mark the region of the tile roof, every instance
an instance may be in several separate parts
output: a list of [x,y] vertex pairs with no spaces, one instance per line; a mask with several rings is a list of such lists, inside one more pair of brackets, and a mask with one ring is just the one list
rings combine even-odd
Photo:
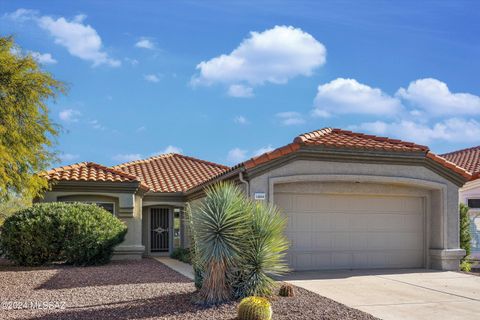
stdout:
[[425,146],[399,140],[353,132],[340,129],[326,128],[302,134],[296,137],[291,144],[285,146],[253,158],[245,162],[246,168],[251,168],[263,163],[281,156],[295,151],[299,149],[301,145],[305,145],[316,146],[314,145],[329,147],[333,148],[358,149],[400,152],[427,152],[429,149]]
[[[44,173],[48,180],[61,181],[90,181],[119,182],[141,182],[138,178],[130,174],[92,162],[82,162],[53,169],[52,169]],[[142,188],[149,189],[146,185],[141,183]]]
[[183,192],[229,169],[228,167],[218,164],[174,153],[169,153],[156,156],[143,160],[129,162],[112,167],[114,168],[135,176],[142,180],[153,192]]
[[249,169],[298,150],[302,145],[311,146],[322,146],[334,148],[373,150],[395,152],[417,152],[425,154],[425,157],[430,159],[453,171],[467,179],[471,179],[471,174],[459,166],[431,152],[428,147],[405,141],[370,135],[334,128],[325,128],[317,130],[299,135],[294,139],[292,143],[250,159],[240,164]]
[[473,179],[476,179],[480,177],[480,145],[475,147],[455,151],[448,153],[440,155],[447,160],[461,167],[473,175]]

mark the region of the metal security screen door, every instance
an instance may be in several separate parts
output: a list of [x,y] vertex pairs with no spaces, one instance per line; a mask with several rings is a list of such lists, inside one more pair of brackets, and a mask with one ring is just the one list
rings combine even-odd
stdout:
[[169,208],[150,208],[150,252],[169,252]]

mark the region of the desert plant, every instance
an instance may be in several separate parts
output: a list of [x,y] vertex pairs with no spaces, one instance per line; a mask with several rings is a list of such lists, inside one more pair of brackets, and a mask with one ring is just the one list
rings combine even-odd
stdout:
[[251,211],[249,218],[250,229],[249,236],[244,240],[246,248],[240,257],[238,271],[234,273],[233,284],[235,298],[242,298],[248,296],[266,296],[271,295],[275,282],[269,275],[281,275],[289,270],[284,260],[285,253],[288,248],[288,241],[284,235],[284,231],[286,224],[286,218],[282,216],[277,208],[273,205],[260,202],[252,202],[248,207]]
[[22,210],[7,218],[1,229],[0,247],[7,258],[20,265],[34,266],[59,261],[77,265],[103,264],[110,260],[114,246],[122,242],[126,232],[126,226],[110,213],[95,205],[76,203],[44,203],[35,205],[30,208]]
[[295,295],[293,286],[289,284],[282,284],[282,285],[279,290],[279,295],[283,297],[292,297]]
[[466,272],[471,272],[472,268],[472,262],[468,259],[466,258],[462,260],[460,264],[460,270]]
[[193,211],[189,214],[195,253],[195,265],[202,270],[202,282],[199,294],[199,302],[206,304],[215,304],[231,299],[231,289],[228,279],[229,270],[238,262],[240,253],[244,250],[244,240],[248,234],[249,229],[245,198],[240,189],[230,183],[221,183],[206,190],[206,196],[199,205],[189,209]]
[[460,219],[460,247],[466,251],[466,257],[468,257],[471,253],[471,236],[470,227],[469,208],[468,206],[462,203],[461,203],[459,207]]
[[176,248],[170,255],[171,258],[174,259],[181,261],[185,263],[191,263],[191,254],[190,249],[184,248]]
[[249,297],[243,299],[240,303],[238,309],[238,320],[270,320],[272,317],[272,310],[270,302],[266,298],[253,296]]

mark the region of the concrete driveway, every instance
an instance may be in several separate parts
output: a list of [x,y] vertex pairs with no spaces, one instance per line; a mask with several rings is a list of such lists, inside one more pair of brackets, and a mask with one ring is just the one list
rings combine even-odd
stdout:
[[382,319],[437,319],[463,319],[480,319],[480,277],[456,272],[452,272],[408,269],[408,270],[352,271],[322,271],[294,272],[282,280],[332,299],[351,307],[364,311]]

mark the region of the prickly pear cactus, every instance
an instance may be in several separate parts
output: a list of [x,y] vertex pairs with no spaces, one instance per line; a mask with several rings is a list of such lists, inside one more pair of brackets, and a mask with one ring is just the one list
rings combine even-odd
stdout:
[[280,287],[279,294],[280,296],[285,297],[293,297],[294,295],[294,289],[292,285],[288,284],[284,284]]
[[247,297],[242,300],[239,305],[238,312],[238,320],[271,320],[272,316],[272,310],[270,302],[266,298],[258,297]]

